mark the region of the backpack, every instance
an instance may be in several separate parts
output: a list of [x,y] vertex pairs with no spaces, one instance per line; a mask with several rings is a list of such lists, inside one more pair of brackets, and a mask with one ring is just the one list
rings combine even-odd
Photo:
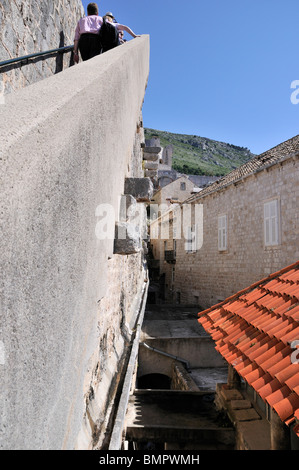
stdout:
[[102,48],[102,52],[108,51],[109,50],[119,45],[120,44],[119,37],[118,29],[111,23],[110,22],[103,19],[103,23],[99,31],[99,38]]

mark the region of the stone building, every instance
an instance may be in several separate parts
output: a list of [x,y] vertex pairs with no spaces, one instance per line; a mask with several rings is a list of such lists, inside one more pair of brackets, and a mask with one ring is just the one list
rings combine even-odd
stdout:
[[162,207],[161,208],[167,209],[173,203],[183,202],[193,194],[193,192],[196,192],[200,190],[194,183],[192,183],[186,175],[182,175],[176,179],[172,182],[156,191],[152,199],[152,203]]
[[[160,274],[165,284],[165,299],[184,303],[197,304],[202,308],[206,308],[222,300],[251,283],[270,274],[295,261],[299,258],[298,202],[299,198],[299,168],[298,163],[299,137],[297,136],[256,157],[191,197],[179,209],[177,205],[152,226],[152,230],[158,235],[151,240],[153,252],[160,261]],[[180,213],[186,205],[190,205],[193,218],[183,221]],[[182,226],[176,227],[176,234],[172,236],[173,219],[182,221]],[[168,262],[163,254],[168,251],[173,251],[176,258]],[[194,220],[196,208],[199,220]]]

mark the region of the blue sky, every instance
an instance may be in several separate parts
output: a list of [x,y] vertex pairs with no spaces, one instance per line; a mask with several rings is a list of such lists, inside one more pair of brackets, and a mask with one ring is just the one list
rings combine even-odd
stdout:
[[[190,0],[183,2],[176,0],[103,0],[98,2],[100,16],[111,10],[119,23],[127,24],[137,34],[150,34],[150,74],[143,107],[143,122],[145,127],[177,133],[196,135],[249,148],[254,153],[259,154],[298,134],[299,104],[292,104],[291,95],[299,102],[299,71],[298,2],[294,0]],[[89,1],[82,1],[85,9]],[[290,88],[293,81],[296,88]]]

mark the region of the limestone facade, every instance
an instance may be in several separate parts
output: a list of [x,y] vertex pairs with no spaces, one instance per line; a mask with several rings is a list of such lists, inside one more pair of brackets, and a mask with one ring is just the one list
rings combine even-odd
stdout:
[[[160,274],[165,284],[165,297],[167,301],[195,304],[203,308],[209,307],[226,298],[250,284],[296,261],[299,257],[299,228],[298,224],[299,176],[298,156],[296,150],[298,144],[296,139],[289,152],[289,156],[285,155],[255,171],[250,172],[232,182],[230,175],[220,183],[214,183],[213,187],[206,189],[187,201],[193,208],[201,206],[203,224],[199,219],[199,225],[194,233],[200,240],[196,247],[186,243],[187,231],[182,222],[182,230],[178,239],[173,236],[173,221],[178,210],[177,206],[152,226],[151,231],[155,235],[151,240],[154,257],[160,260]],[[166,261],[164,253],[169,250],[175,250],[175,260]],[[163,230],[163,226],[169,226],[169,236]],[[279,155],[279,145],[275,152]],[[191,226],[197,221],[191,220]]]
[[182,176],[165,186],[158,190],[154,195],[152,199],[153,203],[164,207],[168,206],[169,207],[172,202],[182,202],[189,198],[194,190],[197,186],[192,182],[191,182],[187,176],[182,175]]
[[[84,13],[83,6],[81,0],[54,0],[50,2],[46,0],[35,1],[29,0],[2,0],[0,4],[0,62],[22,56],[72,45],[74,40],[74,33],[77,22]],[[45,78],[70,65],[71,53],[66,53],[63,59],[63,65],[60,57],[55,57],[22,66],[15,67],[10,70],[0,74],[0,93],[5,94],[17,90],[37,81]]]

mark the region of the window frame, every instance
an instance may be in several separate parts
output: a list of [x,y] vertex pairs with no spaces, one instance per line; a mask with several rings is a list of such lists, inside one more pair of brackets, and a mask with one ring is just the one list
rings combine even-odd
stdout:
[[264,201],[263,206],[263,225],[264,247],[266,248],[280,246],[280,207],[278,198],[274,198],[270,200]]
[[188,253],[195,253],[197,250],[197,231],[198,229],[197,224],[192,224],[190,227],[189,225],[187,229],[188,233],[188,237],[186,241],[185,242],[185,251]]
[[223,215],[218,215],[218,232],[217,230],[218,236],[218,250],[219,252],[223,252],[227,251],[228,247],[228,225],[227,214],[221,214]]

